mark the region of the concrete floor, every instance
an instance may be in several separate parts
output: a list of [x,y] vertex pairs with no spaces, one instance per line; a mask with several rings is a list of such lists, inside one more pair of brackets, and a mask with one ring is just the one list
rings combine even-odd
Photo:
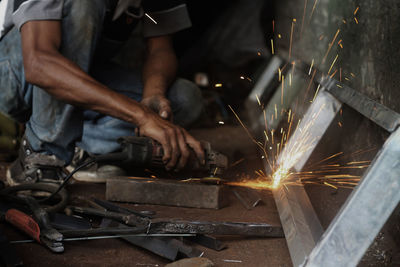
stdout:
[[[65,253],[57,255],[38,244],[15,245],[26,266],[164,266],[168,261],[149,252],[131,245],[121,240],[97,240],[95,241],[82,241],[65,243]],[[217,266],[292,266],[285,238],[250,238],[230,237],[220,239],[228,245],[228,249],[218,252],[198,246],[195,246],[205,252],[203,257],[209,258]],[[280,223],[274,201],[270,192],[264,191],[260,193],[264,202],[251,211],[246,210],[238,200],[231,193],[229,206],[220,210],[209,210],[203,209],[181,208],[162,206],[134,205],[135,209],[150,209],[156,211],[160,217],[165,217],[200,220],[255,222],[262,222],[279,225]],[[254,171],[261,168],[255,149],[245,133],[240,127],[225,126],[215,129],[208,129],[191,131],[199,139],[210,141],[215,149],[227,154],[231,160],[246,159],[236,168],[227,173],[233,177],[250,176],[254,175]],[[67,188],[72,197],[82,195],[89,197],[105,198],[105,185],[97,184],[74,183]],[[7,225],[2,224],[1,228],[5,228],[10,240],[21,239],[25,237]],[[236,263],[228,262],[223,260],[236,260],[241,262]],[[4,165],[1,172],[1,178],[4,178]]]

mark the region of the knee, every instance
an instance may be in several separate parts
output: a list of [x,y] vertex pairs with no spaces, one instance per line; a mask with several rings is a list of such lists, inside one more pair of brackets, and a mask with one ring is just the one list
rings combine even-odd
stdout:
[[204,104],[201,91],[199,87],[192,82],[185,79],[178,78],[170,88],[170,93],[169,97],[174,111],[174,115],[177,124],[186,127],[188,126],[200,117],[204,107]]

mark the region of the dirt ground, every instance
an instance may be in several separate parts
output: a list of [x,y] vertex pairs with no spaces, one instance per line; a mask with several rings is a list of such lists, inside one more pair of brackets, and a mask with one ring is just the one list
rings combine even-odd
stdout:
[[[38,244],[22,244],[14,245],[22,258],[26,266],[164,266],[168,261],[147,251],[117,239],[108,239],[106,240],[78,241],[65,243],[65,252],[61,254],[55,254]],[[195,245],[199,249],[205,252],[203,256],[214,262],[215,266],[292,266],[285,238],[252,238],[230,237],[220,239],[228,245],[228,249],[218,252]],[[132,207],[136,209],[153,210],[157,212],[157,216],[192,220],[223,221],[258,222],[269,223],[275,225],[280,225],[278,213],[271,193],[267,191],[261,191],[263,202],[252,210],[246,210],[234,195],[230,194],[230,206],[217,210],[169,207],[165,206],[159,206],[124,204],[128,207]],[[218,128],[197,130],[191,132],[200,139],[210,141],[213,148],[226,154],[232,161],[246,159],[234,170],[228,171],[229,175],[237,176],[253,175],[254,171],[261,168],[255,148],[241,127],[231,126],[223,126]],[[68,191],[72,197],[80,195],[105,199],[105,184],[74,183],[68,187]],[[5,229],[10,240],[24,239],[26,237],[6,224],[1,224],[1,228]],[[1,178],[4,178],[5,165],[1,165]]]

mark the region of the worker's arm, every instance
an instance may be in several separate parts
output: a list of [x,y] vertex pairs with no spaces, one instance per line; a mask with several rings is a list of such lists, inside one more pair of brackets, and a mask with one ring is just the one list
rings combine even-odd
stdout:
[[163,159],[168,169],[174,168],[181,154],[190,152],[182,150],[182,143],[185,139],[190,141],[200,160],[204,162],[204,154],[201,148],[200,143],[180,128],[163,119],[146,107],[133,100],[110,89],[95,80],[87,74],[77,65],[63,56],[59,52],[61,41],[61,25],[59,21],[31,21],[24,24],[21,29],[22,47],[25,76],[27,81],[42,88],[55,97],[67,103],[93,110],[130,122],[140,127],[141,134],[153,138],[162,144],[165,154]]
[[166,97],[166,91],[176,77],[177,61],[170,36],[162,36],[158,37],[154,37],[146,39],[146,45],[147,51],[143,71],[143,82],[144,86],[142,103],[155,111],[163,118],[172,121],[172,111],[170,105],[170,103]]

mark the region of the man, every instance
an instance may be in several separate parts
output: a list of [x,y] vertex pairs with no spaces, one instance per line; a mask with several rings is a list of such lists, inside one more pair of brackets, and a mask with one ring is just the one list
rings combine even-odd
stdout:
[[[1,0],[0,6],[0,111],[21,122],[26,123],[25,137],[21,145],[19,158],[11,167],[8,173],[8,182],[15,184],[55,178],[60,169],[71,162],[76,144],[89,153],[100,154],[112,152],[119,149],[117,138],[126,135],[133,135],[136,126],[141,135],[150,137],[161,143],[165,154],[163,160],[167,170],[183,168],[187,161],[190,148],[194,150],[200,162],[204,162],[204,153],[199,142],[173,121],[187,127],[201,112],[201,96],[197,87],[185,80],[175,80],[177,62],[172,46],[170,34],[191,26],[185,4],[178,0]],[[125,42],[137,24],[142,26],[147,48],[147,54],[142,72],[142,80],[136,73],[108,63],[108,54]]]

